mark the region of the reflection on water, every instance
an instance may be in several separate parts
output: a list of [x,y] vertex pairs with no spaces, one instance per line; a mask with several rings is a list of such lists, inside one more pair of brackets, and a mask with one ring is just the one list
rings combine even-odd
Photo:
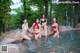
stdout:
[[[29,47],[29,49],[27,53],[80,53],[80,31],[75,31],[77,32],[72,31],[70,32],[66,32],[60,33],[60,38],[58,39],[56,39],[51,36],[47,38],[43,37],[40,39],[36,41],[37,40],[30,41],[26,41],[23,43]],[[25,51],[25,53],[26,53],[26,52]]]

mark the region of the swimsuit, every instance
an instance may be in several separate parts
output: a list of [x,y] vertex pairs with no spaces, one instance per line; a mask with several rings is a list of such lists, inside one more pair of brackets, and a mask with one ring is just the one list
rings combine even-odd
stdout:
[[[56,26],[52,26],[53,30],[54,29],[58,28]],[[55,34],[57,31],[54,31]],[[58,31],[59,31],[59,30],[58,29]]]
[[[40,29],[39,25],[37,24],[39,23],[35,23],[33,27],[35,29]],[[38,35],[40,33],[38,32],[34,32],[35,35]]]
[[39,29],[39,27],[38,23],[35,23],[33,27],[35,29]]
[[39,33],[38,31],[36,34],[36,32],[33,34],[38,35]]
[[43,22],[41,19],[41,24],[46,22],[46,18]]
[[58,28],[56,26],[52,26],[53,29]]

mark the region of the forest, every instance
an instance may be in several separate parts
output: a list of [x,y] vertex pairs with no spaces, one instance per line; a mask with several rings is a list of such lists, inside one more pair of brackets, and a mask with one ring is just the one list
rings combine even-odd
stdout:
[[[20,2],[18,2],[23,4],[20,6],[20,7],[12,9],[11,6],[14,5],[15,5],[15,4],[12,0],[0,0],[0,33],[3,32],[8,31],[14,29],[20,28],[21,30],[22,20],[24,18],[26,18],[28,20],[29,26],[30,27],[31,27],[33,23],[34,23],[36,18],[41,18],[44,13],[48,21],[48,25],[51,25],[52,24],[52,20],[55,16],[58,20],[59,25],[63,25],[67,26],[68,25],[74,27],[79,23],[80,23],[80,4],[76,4],[78,3],[74,4],[75,3],[68,4],[56,4],[52,3],[52,0],[20,0]],[[69,1],[80,1],[78,0],[66,0]],[[17,12],[15,13],[9,13],[12,11]],[[65,1],[63,0],[58,0],[61,1]],[[16,5],[17,4],[18,4],[17,2]]]

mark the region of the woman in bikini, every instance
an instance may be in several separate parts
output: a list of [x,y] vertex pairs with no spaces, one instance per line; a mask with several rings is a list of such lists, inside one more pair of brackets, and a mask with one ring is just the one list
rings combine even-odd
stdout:
[[53,19],[52,29],[54,30],[54,36],[53,37],[59,38],[59,32],[57,20],[58,19],[54,18]]
[[23,19],[22,30],[22,35],[21,35],[23,39],[31,40],[31,38],[27,36],[28,28],[28,24],[26,19]]
[[40,20],[41,25],[44,30],[44,34],[46,38],[47,36],[47,18],[46,20],[45,16],[44,14]]
[[35,24],[34,22],[32,26],[34,35],[36,40],[39,38],[41,38],[41,26],[39,22],[39,18],[38,20],[37,18]]

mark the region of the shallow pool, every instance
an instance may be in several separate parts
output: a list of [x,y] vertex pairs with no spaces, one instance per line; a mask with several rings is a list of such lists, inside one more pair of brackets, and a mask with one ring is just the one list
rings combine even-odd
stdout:
[[80,53],[80,31],[74,31],[76,32],[72,31],[68,31],[70,32],[61,32],[60,34],[60,38],[58,39],[53,38],[53,36],[51,36],[47,38],[43,37],[40,39],[36,41],[37,40],[29,41],[24,41],[24,44],[29,47],[28,50],[29,51],[24,53]]

